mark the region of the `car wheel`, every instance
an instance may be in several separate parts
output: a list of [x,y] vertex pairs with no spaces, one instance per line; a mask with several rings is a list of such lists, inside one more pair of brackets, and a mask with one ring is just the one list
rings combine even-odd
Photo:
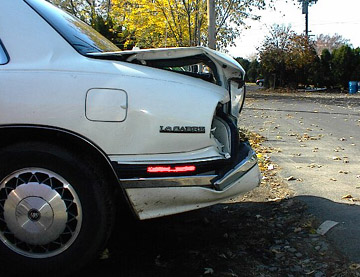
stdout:
[[3,162],[0,167],[0,245],[1,267],[12,273],[32,272],[42,275],[60,272],[64,274],[80,268],[90,262],[103,248],[110,234],[113,218],[113,207],[109,191],[94,168],[89,165],[88,160],[83,160],[63,148],[45,143],[21,143],[2,149],[0,153]]
[[259,86],[263,86],[263,82],[259,82],[259,84],[258,82]]

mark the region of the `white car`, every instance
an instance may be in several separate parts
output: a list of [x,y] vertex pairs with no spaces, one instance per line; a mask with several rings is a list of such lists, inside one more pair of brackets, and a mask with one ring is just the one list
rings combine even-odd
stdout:
[[238,116],[244,101],[244,69],[230,57],[204,47],[157,49],[122,51],[83,22],[42,0],[0,0],[0,11],[0,240],[1,271],[46,273],[67,272],[80,268],[96,258],[105,246],[115,220],[122,220],[116,208],[127,206],[141,220],[179,213],[219,203],[244,193],[258,186],[260,178],[256,155],[247,142],[240,141],[237,126]]

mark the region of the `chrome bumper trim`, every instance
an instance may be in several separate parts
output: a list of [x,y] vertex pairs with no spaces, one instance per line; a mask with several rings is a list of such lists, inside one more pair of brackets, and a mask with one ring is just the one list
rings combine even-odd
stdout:
[[207,187],[217,191],[223,191],[229,186],[235,182],[251,169],[257,164],[257,157],[255,152],[250,148],[249,151],[248,156],[239,163],[232,169],[227,172],[222,178],[216,180],[217,175],[210,174],[206,175],[170,177],[139,178],[124,179],[120,179],[121,184],[125,189],[134,188],[150,188],[173,187]]
[[215,182],[214,185],[217,190],[222,191],[224,190],[233,183],[246,173],[253,167],[257,164],[257,157],[255,152],[251,149],[250,150],[248,156],[238,164],[231,170],[228,172],[220,179]]
[[202,176],[192,176],[170,177],[146,178],[119,179],[121,183],[124,188],[143,188],[164,187],[184,187],[195,186],[208,187],[212,186],[211,180],[218,176],[216,175],[204,175]]

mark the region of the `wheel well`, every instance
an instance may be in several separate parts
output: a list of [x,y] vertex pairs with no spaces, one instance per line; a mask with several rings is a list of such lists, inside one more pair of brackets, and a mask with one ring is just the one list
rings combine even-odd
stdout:
[[54,144],[62,147],[84,159],[90,159],[101,171],[105,177],[107,182],[114,189],[119,187],[118,183],[119,183],[117,176],[112,167],[110,162],[103,151],[93,143],[79,135],[66,130],[42,126],[27,126],[6,126],[0,127],[0,148],[13,144],[32,141],[44,142]]

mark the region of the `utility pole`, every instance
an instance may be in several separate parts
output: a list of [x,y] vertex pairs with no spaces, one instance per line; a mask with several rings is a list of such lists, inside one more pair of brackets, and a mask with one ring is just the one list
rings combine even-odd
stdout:
[[318,1],[316,0],[299,0],[297,1],[302,3],[302,14],[305,14],[305,34],[308,38],[309,36],[309,19],[308,8],[310,3],[315,3]]
[[305,14],[305,34],[308,38],[309,29],[308,28],[308,12],[309,0],[303,0],[302,3],[302,14]]
[[208,47],[215,50],[216,48],[215,26],[215,0],[207,0],[207,6],[208,24]]

